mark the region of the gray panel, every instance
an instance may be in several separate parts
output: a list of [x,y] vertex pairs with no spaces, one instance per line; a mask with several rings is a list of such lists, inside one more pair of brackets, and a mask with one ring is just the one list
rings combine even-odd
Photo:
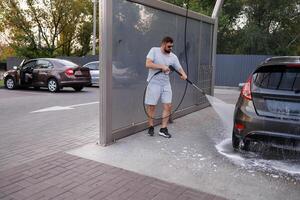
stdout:
[[[184,34],[185,18],[181,16],[177,16],[177,36],[175,39],[174,47],[174,52],[178,57],[181,64],[188,75],[190,80],[196,83],[199,81],[197,76],[198,72],[199,56],[200,30],[200,26],[201,22],[191,19],[188,20],[187,25],[187,39],[186,48],[187,52],[188,66],[187,64],[185,54],[185,41]],[[178,105],[183,95],[186,84],[186,82],[182,81],[177,74],[173,73],[171,76],[173,92],[173,104],[174,110]],[[179,108],[179,109],[184,108],[191,106],[195,104],[197,99],[194,97],[198,94],[196,90],[189,85],[184,100]]]
[[221,55],[217,55],[216,72],[216,85],[219,86],[225,86],[238,87],[239,82],[240,83],[245,82],[251,72],[263,61],[272,56],[264,55],[225,55],[219,54]]
[[201,40],[200,49],[201,47],[200,64],[203,65],[211,65],[211,61],[212,45],[212,30],[213,26],[210,24],[206,23],[202,23],[201,30]]
[[[187,70],[184,45],[185,45],[184,36],[184,31],[185,17],[183,16],[124,0],[117,0],[113,2],[113,59],[112,117],[112,128],[114,131],[130,127],[146,121],[146,116],[143,110],[143,92],[146,85],[146,80],[148,72],[145,66],[146,56],[151,47],[155,46],[159,47],[162,38],[167,35],[173,37],[174,41],[174,52],[178,57],[185,70]],[[212,34],[211,29],[212,25],[207,24],[203,33],[200,32],[200,27],[202,22],[195,19],[188,19],[187,48],[189,67],[189,79],[196,83],[207,82],[207,87],[211,89],[211,75],[203,75],[203,80],[199,80],[199,72],[200,60],[199,58],[201,41],[206,41],[205,39],[201,40],[200,37],[208,37],[207,42],[203,43],[209,47],[205,51],[211,51],[211,42]],[[171,74],[171,82],[173,90],[173,108],[177,106],[183,94],[186,82],[180,80],[177,74]],[[198,92],[189,85],[186,95],[180,109],[184,109],[196,105],[194,104],[204,103],[203,95],[200,102]],[[209,57],[207,63],[208,66],[211,61],[211,52],[205,52],[204,55]],[[158,110],[157,115],[162,111]]]

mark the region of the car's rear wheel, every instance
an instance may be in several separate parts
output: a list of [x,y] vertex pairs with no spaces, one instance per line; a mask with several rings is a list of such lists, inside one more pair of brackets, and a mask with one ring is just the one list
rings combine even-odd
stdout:
[[7,77],[5,80],[5,86],[6,88],[12,90],[13,88],[14,90],[16,86],[14,78],[11,77]]
[[232,133],[232,145],[234,149],[234,150],[238,150],[239,148],[240,143],[240,139],[234,134],[236,133]]
[[234,149],[234,150],[238,150],[240,149],[245,151],[249,151],[250,149],[250,141],[248,140],[243,140],[243,142],[241,142],[241,139],[236,136],[234,132],[232,134],[232,145]]
[[84,87],[82,86],[77,86],[72,88],[74,89],[74,90],[78,92],[82,90]]
[[59,91],[59,87],[58,83],[56,79],[53,78],[49,80],[48,83],[48,90],[51,92],[58,92]]

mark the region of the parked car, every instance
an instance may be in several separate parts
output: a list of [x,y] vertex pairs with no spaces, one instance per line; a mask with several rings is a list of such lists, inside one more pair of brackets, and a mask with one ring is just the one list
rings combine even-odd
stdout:
[[240,96],[236,105],[234,116],[234,124],[232,138],[232,145],[234,149],[241,148],[248,151],[252,141],[267,143],[272,146],[279,146],[283,148],[289,148],[299,144],[300,138],[300,57],[294,56],[292,57],[277,57],[269,58],[256,68],[242,88]]
[[95,62],[90,62],[84,65],[83,66],[83,67],[88,68],[89,68],[91,76],[91,82],[90,86],[95,85],[99,85],[99,61],[93,61]]
[[72,87],[76,91],[80,91],[86,86],[91,84],[91,78],[90,73],[88,68],[84,68],[79,66],[73,62],[61,59],[47,58],[41,58],[37,59],[32,59],[27,61],[23,61],[19,67],[13,67],[13,69],[8,71],[4,74],[4,81],[6,89],[13,89],[17,87],[35,87],[33,88],[47,87],[50,92],[57,92],[64,87]]
[[[128,67],[124,67],[124,66],[121,62],[113,61],[112,64],[112,74],[113,84],[118,85],[127,85],[132,83],[135,82],[138,75],[137,74],[134,70],[134,69]],[[90,70],[92,82],[91,86],[92,85],[99,85],[99,65],[100,65],[99,61],[93,61],[95,62],[90,62],[84,65],[83,67],[89,68]]]

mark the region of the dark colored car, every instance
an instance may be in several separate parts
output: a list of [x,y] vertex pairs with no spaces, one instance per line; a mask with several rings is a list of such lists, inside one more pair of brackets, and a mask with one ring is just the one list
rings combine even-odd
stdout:
[[300,140],[300,57],[296,56],[291,57],[276,57],[270,58],[257,67],[255,71],[251,75],[243,87],[235,109],[234,120],[234,124],[232,138],[232,144],[234,149],[240,148],[248,151],[252,141],[267,143],[272,146],[279,146],[283,148],[289,148],[298,145]]
[[33,88],[47,87],[50,92],[57,92],[64,87],[72,87],[76,91],[80,91],[86,86],[91,84],[91,76],[88,68],[83,68],[72,62],[65,60],[61,59],[47,58],[40,58],[38,59],[32,59],[27,61],[23,61],[20,66],[8,71],[4,75],[4,81],[6,89],[13,89],[17,87],[35,87]]

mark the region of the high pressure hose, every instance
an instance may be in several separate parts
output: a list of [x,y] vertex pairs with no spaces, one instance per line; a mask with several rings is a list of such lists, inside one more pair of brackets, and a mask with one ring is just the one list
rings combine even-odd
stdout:
[[[157,118],[149,116],[149,115],[146,109],[145,100],[146,92],[147,88],[153,77],[160,73],[162,73],[162,71],[158,71],[151,77],[146,86],[144,90],[143,101],[143,105],[144,111],[148,118],[154,119],[155,120],[159,120],[170,117],[171,116],[178,110],[182,103],[185,97],[187,90],[187,88],[189,83],[187,80],[186,83],[185,88],[181,99],[178,105],[175,110],[168,115],[168,116]],[[187,30],[188,16],[189,4],[189,0],[186,0],[186,11],[185,20],[184,37],[184,48],[185,54],[187,77],[189,74],[188,56],[187,54]],[[178,74],[178,71],[177,71],[172,67],[174,69],[170,71],[174,71],[175,70]]]

